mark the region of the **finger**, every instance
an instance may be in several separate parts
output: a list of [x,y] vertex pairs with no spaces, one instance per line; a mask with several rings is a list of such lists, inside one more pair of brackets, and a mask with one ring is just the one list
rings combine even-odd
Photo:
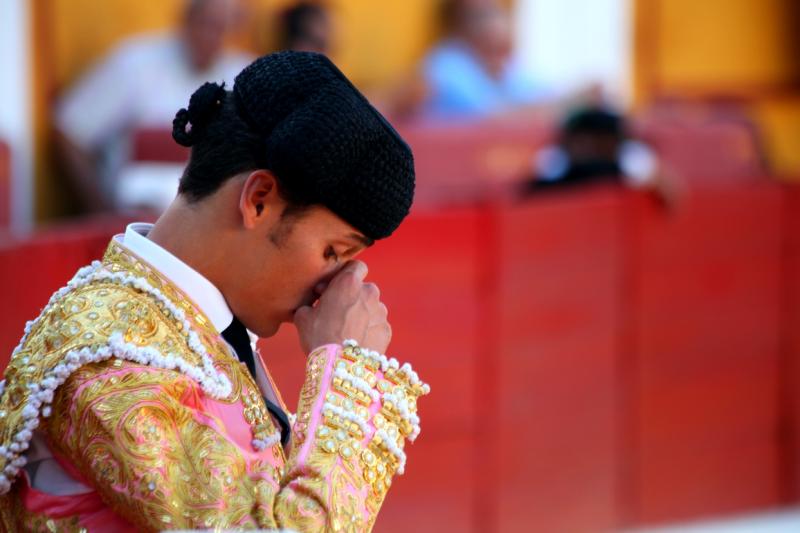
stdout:
[[380,290],[376,284],[372,283],[365,283],[362,287],[362,291],[363,291],[367,299],[379,300],[380,296]]
[[352,271],[339,273],[330,283],[324,292],[320,296],[320,301],[337,300],[343,297],[348,301],[354,301],[359,299],[362,282]]
[[367,269],[366,264],[360,261],[350,261],[334,277],[330,282],[329,289],[335,289],[335,291],[356,291],[360,288],[367,273]]

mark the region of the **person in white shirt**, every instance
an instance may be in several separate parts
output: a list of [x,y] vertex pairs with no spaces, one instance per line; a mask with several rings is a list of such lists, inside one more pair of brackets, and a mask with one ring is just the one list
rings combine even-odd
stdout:
[[[171,129],[175,109],[184,104],[195,89],[205,81],[232,82],[233,77],[253,59],[244,54],[224,50],[223,41],[235,18],[236,5],[233,0],[188,0],[180,27],[175,32],[137,36],[123,42],[95,66],[66,93],[57,106],[55,116],[56,150],[87,211],[106,211],[126,204],[125,198],[120,198],[118,178],[120,171],[129,159],[133,132],[143,128]],[[179,174],[165,184],[170,199],[177,190]]]

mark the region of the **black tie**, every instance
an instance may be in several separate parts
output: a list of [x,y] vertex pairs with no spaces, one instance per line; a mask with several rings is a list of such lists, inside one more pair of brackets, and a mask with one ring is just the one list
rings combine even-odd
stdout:
[[[250,343],[250,339],[245,327],[235,315],[232,322],[222,333],[222,337],[233,347],[240,361],[245,363],[250,373],[255,379],[256,373],[254,355]],[[286,414],[281,408],[270,401],[266,398],[263,398],[271,415],[277,419],[281,427],[281,444],[285,447],[288,443],[290,436],[290,427],[288,418]]]

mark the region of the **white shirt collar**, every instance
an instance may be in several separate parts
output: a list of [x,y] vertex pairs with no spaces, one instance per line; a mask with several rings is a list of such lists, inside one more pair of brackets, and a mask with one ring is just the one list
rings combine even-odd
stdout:
[[192,299],[209,319],[219,333],[230,325],[233,319],[233,315],[221,292],[209,280],[161,246],[146,237],[154,225],[146,223],[133,223],[128,225],[124,235],[118,235],[114,237],[129,250],[148,263],[178,287]]

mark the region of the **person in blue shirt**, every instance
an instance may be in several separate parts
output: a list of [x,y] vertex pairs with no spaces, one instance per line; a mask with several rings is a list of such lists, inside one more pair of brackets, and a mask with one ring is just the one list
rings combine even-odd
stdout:
[[447,37],[429,53],[422,63],[422,73],[426,95],[422,105],[422,114],[430,118],[461,119],[479,119],[510,112],[517,108],[543,102],[550,97],[548,89],[526,74],[512,58],[509,20],[506,12],[492,0],[447,0],[443,5],[442,16]]

